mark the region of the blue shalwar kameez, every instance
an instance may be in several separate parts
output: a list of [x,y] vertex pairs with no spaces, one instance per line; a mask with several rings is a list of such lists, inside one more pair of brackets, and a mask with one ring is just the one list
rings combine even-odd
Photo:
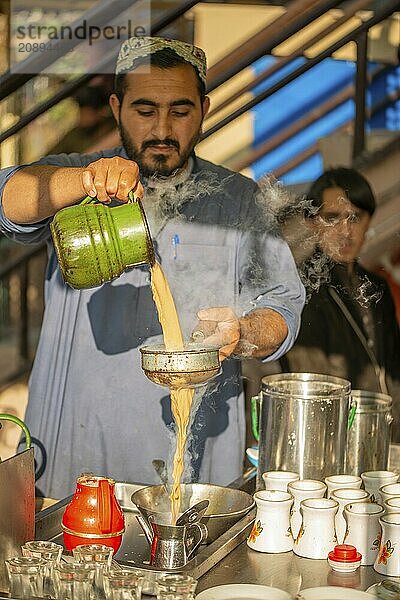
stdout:
[[[63,498],[73,492],[76,478],[84,471],[109,476],[119,481],[159,483],[151,461],[158,457],[170,462],[173,446],[171,442],[173,425],[168,390],[149,381],[141,370],[139,346],[160,341],[161,330],[151,293],[149,268],[131,268],[115,280],[93,289],[74,290],[63,282],[50,236],[49,219],[37,224],[21,225],[8,221],[0,208],[0,229],[10,238],[23,243],[48,241],[49,259],[45,285],[45,310],[40,339],[29,383],[29,400],[25,419],[35,442],[35,454],[41,474],[36,486],[46,497]],[[232,306],[239,316],[255,308],[268,307],[280,313],[287,322],[289,333],[282,345],[268,360],[277,359],[291,347],[298,331],[304,294],[290,250],[272,222],[254,201],[258,188],[253,181],[209,162],[193,157],[190,190],[201,190],[196,198],[192,193],[162,223],[153,222],[151,209],[148,215],[156,252],[174,295],[184,334],[187,339],[195,325],[197,309],[215,306]],[[186,478],[226,485],[242,473],[245,437],[245,410],[239,359],[229,358],[223,362],[222,373],[203,395],[193,420],[189,445],[190,470]],[[71,154],[46,157],[34,164],[65,166],[84,166],[101,157],[127,156],[121,147],[88,155]],[[0,194],[9,177],[20,167],[13,167],[0,171]]]

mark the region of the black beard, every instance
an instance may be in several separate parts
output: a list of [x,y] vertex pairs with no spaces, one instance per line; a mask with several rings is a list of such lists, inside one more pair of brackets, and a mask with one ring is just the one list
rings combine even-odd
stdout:
[[[199,133],[196,137],[194,141],[189,147],[189,151],[180,156],[180,159],[177,165],[172,168],[166,166],[168,158],[163,155],[156,156],[153,160],[155,164],[154,167],[148,167],[144,162],[143,157],[143,153],[145,149],[152,146],[156,141],[152,142],[144,142],[140,151],[135,148],[126,130],[120,122],[118,126],[122,143],[123,146],[129,159],[134,161],[138,164],[140,176],[147,178],[158,176],[164,177],[168,177],[174,174],[182,168],[183,168],[192,152],[197,141]],[[174,147],[179,151],[180,147],[178,142],[174,140],[164,140],[161,142]]]

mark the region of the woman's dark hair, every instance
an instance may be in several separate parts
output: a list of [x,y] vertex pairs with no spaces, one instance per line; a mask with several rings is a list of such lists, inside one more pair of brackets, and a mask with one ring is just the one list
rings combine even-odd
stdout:
[[351,203],[360,209],[366,211],[372,216],[376,207],[375,198],[371,187],[366,179],[357,171],[351,168],[338,167],[326,171],[312,184],[307,194],[308,205],[305,211],[305,216],[311,218],[323,204],[323,192],[328,189],[336,187],[342,189]]
[[[135,68],[143,64],[150,65],[163,69],[167,69],[183,65],[188,65],[193,66],[189,62],[177,54],[171,49],[165,48],[149,55],[143,58],[137,59],[134,64],[134,68]],[[126,72],[116,75],[114,82],[114,91],[121,104],[127,87],[126,80]],[[205,85],[199,75],[197,70],[193,65],[197,80],[199,93],[201,102],[204,101],[206,94]]]

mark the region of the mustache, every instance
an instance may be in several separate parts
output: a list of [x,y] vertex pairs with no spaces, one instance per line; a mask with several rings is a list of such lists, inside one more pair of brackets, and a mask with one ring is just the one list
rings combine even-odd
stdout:
[[148,140],[142,143],[142,150],[144,150],[151,147],[162,145],[175,147],[178,151],[180,148],[179,142],[175,140],[170,138],[167,138],[163,140],[159,139],[156,139]]

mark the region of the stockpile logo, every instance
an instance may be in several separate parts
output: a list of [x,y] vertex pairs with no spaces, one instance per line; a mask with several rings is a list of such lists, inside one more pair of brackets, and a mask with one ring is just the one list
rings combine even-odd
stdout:
[[48,1],[41,7],[39,2],[35,8],[21,0],[11,0],[10,68],[12,72],[29,73],[67,74],[80,75],[86,73],[113,73],[118,49],[123,41],[133,36],[144,36],[150,34],[150,0],[100,0],[85,4],[85,9],[77,9],[77,4],[72,0],[60,0]]

